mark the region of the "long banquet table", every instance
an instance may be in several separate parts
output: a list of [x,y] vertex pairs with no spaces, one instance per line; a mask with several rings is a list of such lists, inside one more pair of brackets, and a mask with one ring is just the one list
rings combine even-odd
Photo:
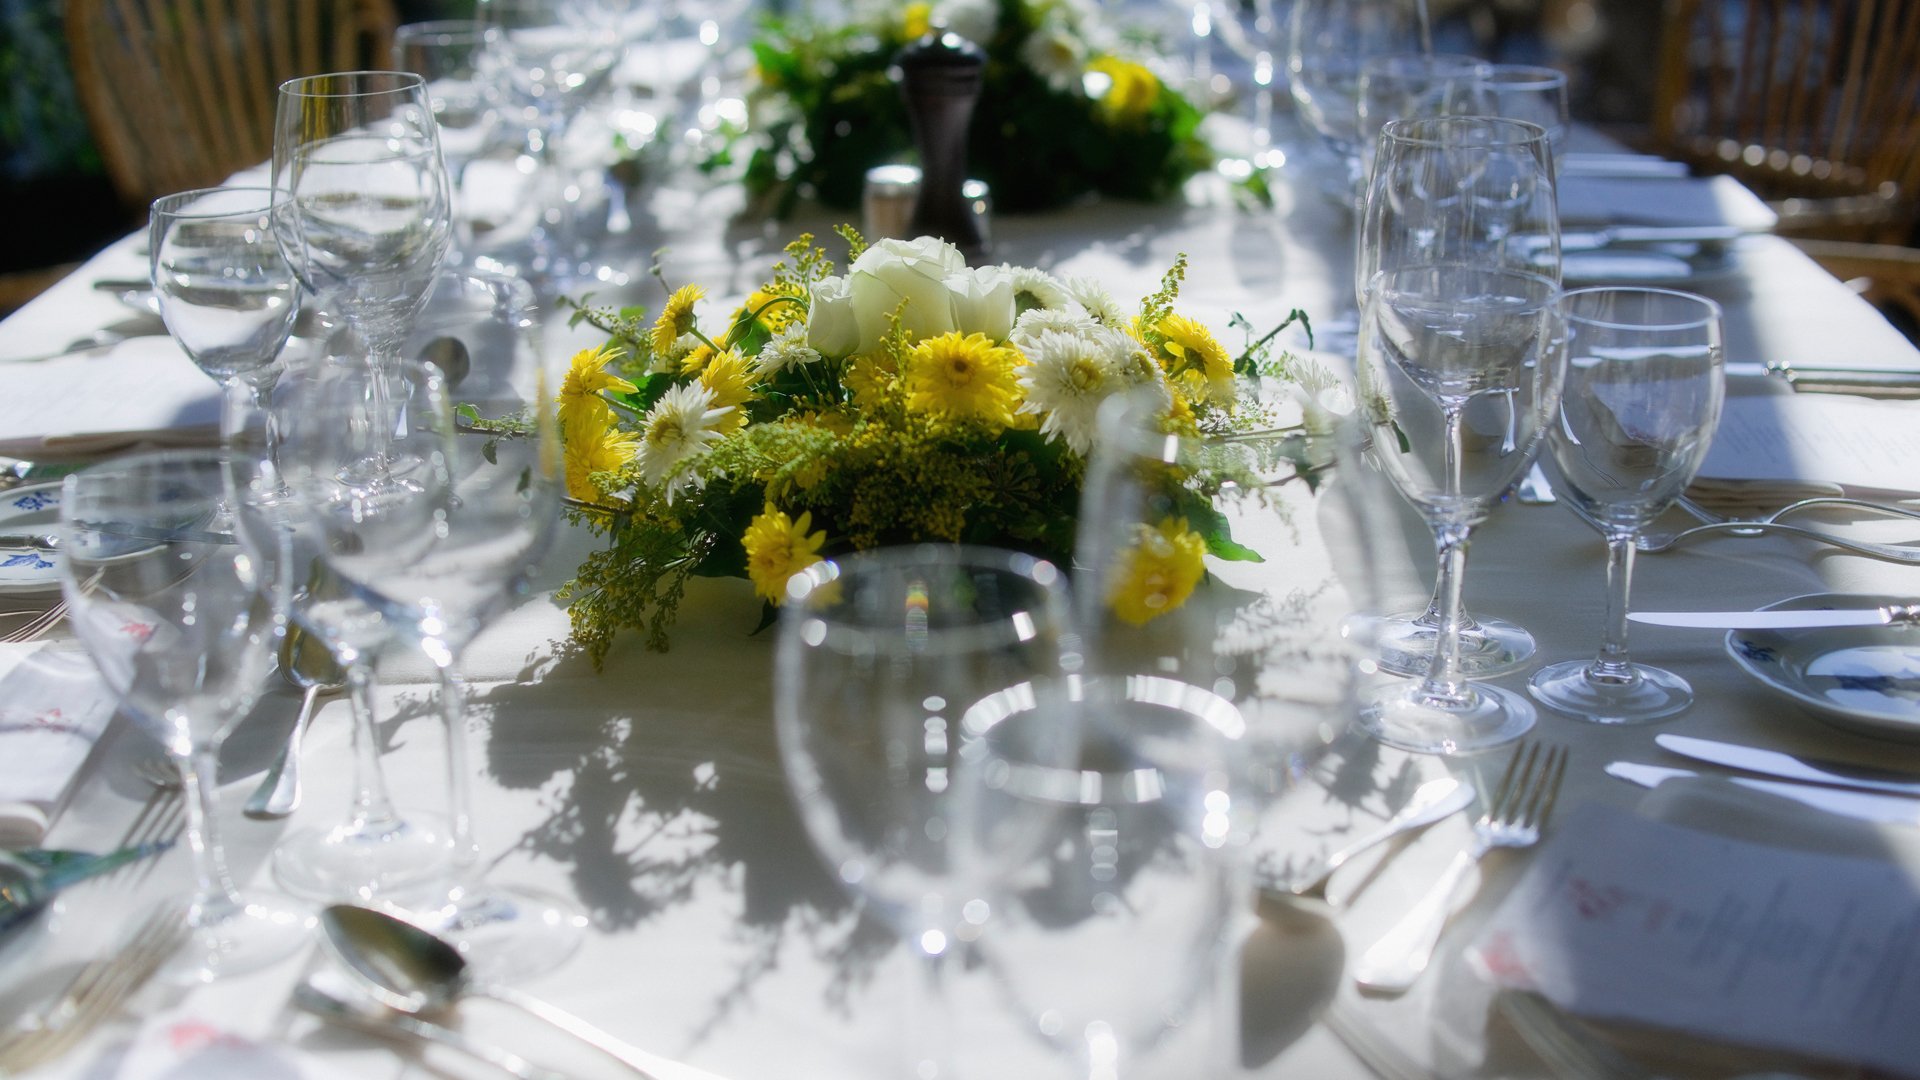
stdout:
[[[743,581],[697,581],[664,655],[623,638],[599,673],[566,649],[567,616],[551,596],[593,541],[579,530],[562,536],[529,598],[486,633],[469,654],[478,836],[493,879],[543,887],[578,900],[593,920],[588,945],[562,966],[523,987],[687,1069],[661,1068],[660,1080],[708,1075],[734,1080],[899,1077],[898,1037],[912,962],[888,932],[858,915],[817,862],[790,805],[771,733],[770,634],[750,635],[758,605]],[[1544,1076],[1577,1066],[1543,1060],[1456,958],[1526,862],[1526,853],[1490,857],[1483,887],[1447,933],[1436,968],[1405,998],[1365,998],[1343,973],[1469,836],[1457,815],[1399,852],[1346,912],[1250,900],[1239,952],[1211,1005],[1161,1053],[1142,1060],[1140,1076]],[[1330,312],[1349,278],[1348,223],[1316,192],[1281,185],[1277,207],[1092,205],[994,223],[995,257],[1098,279],[1120,298],[1145,295],[1178,251],[1193,256],[1182,306],[1223,333],[1232,312],[1263,326],[1294,307]],[[1841,733],[1767,693],[1728,662],[1719,632],[1636,628],[1635,651],[1688,677],[1699,701],[1671,722],[1616,730],[1544,712],[1536,734],[1573,753],[1559,814],[1590,801],[1643,810],[1659,798],[1601,773],[1610,759],[1662,760],[1652,736],[1668,730],[1920,771],[1920,747]],[[194,1019],[285,1053],[253,1060],[247,1075],[488,1075],[486,1069],[439,1050],[400,1049],[324,1026],[288,1006],[292,986],[331,962],[317,950],[263,972],[193,988],[150,987],[131,1014],[46,1071],[49,1076],[113,1075],[120,1047],[142,1024]],[[1756,235],[1734,245],[1732,272],[1693,286],[1726,306],[1728,358],[1758,361],[1835,357],[1892,368],[1920,368],[1920,355],[1865,303],[1782,240]],[[1507,505],[1477,536],[1467,586],[1469,608],[1516,620],[1540,637],[1539,664],[1592,652],[1603,607],[1602,543],[1562,507]],[[1920,594],[1920,570],[1859,558],[1788,538],[1718,540],[1638,561],[1638,607],[1747,608],[1818,590]],[[267,854],[284,830],[333,823],[345,807],[351,758],[344,702],[326,702],[306,742],[306,799],[290,821],[262,824],[238,814],[296,701],[277,688],[231,740],[224,761],[221,828],[240,881],[268,885]],[[675,282],[698,281],[717,297],[744,295],[802,224],[823,235],[827,219],[781,226],[729,224],[736,197],[724,187],[651,191],[624,246],[636,259],[662,245]],[[118,934],[140,906],[187,888],[186,853],[173,851],[153,869],[74,892],[46,927],[0,951],[5,1000],[22,1001]],[[1457,772],[1490,787],[1505,753],[1450,760],[1400,754],[1347,736],[1332,751],[1342,770],[1337,794],[1316,770],[1283,805],[1304,846],[1329,845],[1378,821],[1409,778]],[[123,725],[111,730],[46,843],[59,847],[106,849],[164,800],[133,770],[151,744]],[[402,654],[383,663],[382,730],[388,774],[403,807],[432,812],[443,803],[440,742],[425,663]],[[84,329],[125,321],[126,312],[90,283],[144,271],[131,236],[0,325],[0,362],[56,350]],[[962,1076],[1068,1076],[1069,1068],[995,1001],[990,979],[976,970],[954,980]],[[476,1002],[460,1011],[467,1031],[580,1076],[621,1075],[608,1063],[502,1009]],[[1405,583],[1413,602],[1431,569],[1420,526],[1407,514]],[[1777,379],[1733,379],[1733,394],[1789,393]],[[586,339],[555,326],[546,346],[564,353]],[[1524,693],[1525,672],[1499,681]]]

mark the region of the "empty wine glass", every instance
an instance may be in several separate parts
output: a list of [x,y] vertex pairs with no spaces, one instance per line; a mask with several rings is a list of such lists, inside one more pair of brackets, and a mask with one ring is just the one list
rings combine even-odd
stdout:
[[1357,93],[1358,133],[1362,177],[1370,174],[1379,134],[1386,123],[1395,120],[1448,115],[1463,86],[1471,89],[1490,76],[1494,66],[1473,57],[1455,54],[1399,53],[1368,57],[1362,64]]
[[1547,441],[1558,474],[1555,487],[1577,512],[1600,527],[1608,543],[1606,624],[1602,647],[1592,662],[1568,661],[1547,666],[1534,675],[1528,686],[1533,696],[1552,707],[1595,723],[1628,724],[1657,720],[1683,710],[1692,700],[1691,688],[1681,675],[1630,660],[1627,644],[1627,619],[1636,537],[1644,527],[1671,506],[1703,463],[1719,419],[1724,393],[1721,312],[1715,302],[1685,293],[1649,288],[1593,288],[1568,292],[1563,300],[1568,356],[1565,390]]
[[[345,675],[353,730],[354,776],[346,819],[330,827],[300,827],[280,839],[271,858],[275,877],[289,892],[315,899],[371,902],[444,877],[452,854],[445,828],[400,815],[382,776],[375,719],[375,655],[393,636],[393,627],[365,598],[344,584],[325,561],[330,541],[343,541],[348,527],[339,520],[378,510],[406,483],[356,484],[357,466],[378,447],[390,457],[426,463],[438,453],[448,396],[437,368],[404,361],[382,383],[396,401],[392,408],[378,402],[371,389],[372,370],[359,362],[332,360],[302,365],[284,378],[274,401],[285,441],[278,474],[293,498],[267,507],[255,524],[283,533],[291,564],[292,618],[307,635],[326,648]],[[373,428],[391,422],[393,430],[375,440]]]
[[[272,192],[270,188],[234,187],[191,190],[161,197],[150,206],[149,241],[151,275],[159,310],[170,334],[196,365],[223,386],[222,440],[231,445],[241,438],[252,415],[259,414],[280,370],[277,362],[292,329],[299,306],[299,287],[271,228]],[[264,425],[266,455],[272,456],[277,442],[271,420]]]
[[1113,1080],[1136,1075],[1135,1063],[1182,1028],[1205,1029],[1187,1022],[1215,980],[1224,947],[1232,938],[1240,899],[1229,851],[1233,764],[1244,729],[1238,711],[1214,694],[1172,679],[1140,675],[1114,679],[1074,680],[1069,689],[1083,716],[1080,753],[1066,765],[1029,755],[1042,742],[1026,729],[1055,723],[1044,697],[1025,689],[992,695],[967,712],[962,726],[979,740],[986,781],[979,798],[998,817],[1027,816],[1046,824],[1039,859],[1001,903],[979,947],[1006,996],[1030,1028],[1073,1056],[1084,1080]]
[[1339,202],[1352,206],[1362,177],[1361,162],[1359,97],[1362,68],[1368,57],[1431,51],[1423,9],[1411,0],[1296,0],[1290,18],[1287,60],[1291,92],[1303,121],[1330,147],[1345,167],[1337,186]]
[[1565,72],[1549,67],[1513,64],[1490,64],[1474,81],[1458,83],[1449,88],[1450,100],[1446,111],[1455,115],[1479,115],[1519,120],[1534,124],[1546,132],[1556,161],[1563,152],[1569,124],[1568,82]]
[[208,450],[137,454],[102,463],[67,478],[60,508],[62,587],[72,627],[130,718],[159,741],[180,771],[186,792],[187,844],[194,857],[195,889],[187,916],[194,932],[190,946],[170,962],[173,978],[201,982],[256,969],[291,955],[307,944],[313,917],[284,896],[237,891],[226,866],[216,826],[216,756],[222,740],[259,699],[282,629],[286,600],[282,553],[260,549],[231,516],[240,491],[224,453]]
[[1463,262],[1381,270],[1368,290],[1360,340],[1358,397],[1372,432],[1372,457],[1433,530],[1439,574],[1439,627],[1429,666],[1418,682],[1380,687],[1364,704],[1361,722],[1377,739],[1402,749],[1447,754],[1474,752],[1516,738],[1531,727],[1537,714],[1525,698],[1493,685],[1470,684],[1461,672],[1461,583],[1470,533],[1528,468],[1560,394],[1565,355],[1557,324],[1558,285],[1536,274]]
[[451,192],[428,88],[419,74],[362,70],[292,79],[279,87],[272,174],[274,228],[287,261],[325,310],[344,319],[355,331],[376,367],[391,367],[451,242]]
[[[1545,131],[1531,124],[1498,118],[1443,116],[1390,120],[1380,131],[1360,230],[1356,292],[1362,295],[1377,272],[1454,260],[1536,274],[1560,280],[1560,229],[1550,143]],[[1488,678],[1525,667],[1536,651],[1535,639],[1522,626],[1494,617],[1461,615],[1461,675]],[[1426,671],[1441,633],[1439,583],[1424,611],[1389,614],[1377,627],[1381,667],[1396,674],[1418,675]],[[1500,438],[1502,453],[1513,453],[1520,433],[1509,423]],[[1521,410],[1509,407],[1508,418],[1518,418]]]
[[[453,213],[457,234],[462,234],[466,211],[461,195],[467,165],[486,150],[496,128],[495,91],[485,60],[486,25],[476,20],[437,20],[401,25],[394,32],[392,50],[395,69],[420,75],[425,81],[454,201]],[[455,266],[465,260],[461,250],[450,250],[447,261]]]
[[488,59],[495,78],[518,105],[532,115],[526,139],[547,181],[530,269],[557,289],[592,271],[579,216],[583,209],[594,205],[575,170],[566,162],[562,144],[576,115],[605,85],[625,50],[617,7],[608,0],[479,0],[476,16],[486,28]]
[[[523,596],[558,527],[562,484],[559,434],[552,404],[554,391],[535,341],[538,311],[524,282],[503,283],[501,319],[516,332],[472,363],[494,369],[462,389],[463,402],[497,418],[521,410],[521,422],[511,431],[480,435],[457,431],[441,372],[419,361],[404,361],[399,369],[416,389],[407,416],[413,470],[371,490],[350,488],[343,512],[321,516],[327,566],[396,632],[416,645],[434,667],[448,750],[452,882],[444,892],[407,906],[410,916],[450,941],[490,978],[512,979],[551,969],[569,957],[582,941],[587,919],[569,899],[484,881],[473,831],[464,686],[459,670],[462,653],[475,637]],[[521,388],[525,397],[491,399],[467,393],[482,387]]]
[[783,762],[804,825],[831,872],[854,897],[887,922],[924,961],[927,1000],[915,997],[910,1075],[949,1076],[941,987],[942,961],[980,936],[1008,873],[1026,863],[1045,837],[1044,820],[1056,808],[991,804],[983,797],[977,704],[997,694],[1026,702],[1048,721],[1009,727],[1004,739],[1021,742],[1021,757],[1038,765],[1068,768],[1077,754],[1077,711],[1064,694],[1065,677],[1079,666],[1063,575],[1049,562],[1009,552],[947,544],[873,550],[819,563],[797,574],[788,585],[777,644],[775,718]]

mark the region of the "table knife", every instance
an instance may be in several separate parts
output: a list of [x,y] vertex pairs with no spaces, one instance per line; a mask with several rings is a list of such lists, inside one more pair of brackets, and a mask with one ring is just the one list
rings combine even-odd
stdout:
[[1694,628],[1746,630],[1827,628],[1869,626],[1913,626],[1920,623],[1920,604],[1854,609],[1670,612],[1633,611],[1626,616],[1630,621],[1654,625]]
[[1920,370],[1889,368],[1870,368],[1812,363],[1730,361],[1725,364],[1725,375],[1732,378],[1757,377],[1775,377],[1784,379],[1793,385],[1812,384],[1859,387],[1863,389],[1884,388],[1920,387]]
[[[1784,797],[1823,811],[1869,822],[1920,825],[1920,801],[1904,797],[1782,781],[1743,777],[1728,777],[1731,782],[1742,787]],[[1652,789],[1669,779],[1694,777],[1700,775],[1691,771],[1616,760],[1604,768],[1609,775]]]
[[1669,733],[1659,733],[1655,739],[1657,744],[1670,752],[1689,758],[1782,779],[1896,794],[1920,799],[1920,778],[1896,772],[1796,756],[1779,751]]

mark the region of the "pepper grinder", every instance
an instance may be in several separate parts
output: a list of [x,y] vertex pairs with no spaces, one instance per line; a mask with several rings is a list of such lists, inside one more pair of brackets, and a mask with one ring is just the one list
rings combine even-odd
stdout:
[[985,56],[978,46],[955,34],[937,29],[902,50],[897,59],[901,85],[921,163],[921,183],[910,225],[910,234],[939,236],[957,247],[971,265],[979,265],[986,258],[986,240],[965,197],[968,135],[973,109],[981,91]]

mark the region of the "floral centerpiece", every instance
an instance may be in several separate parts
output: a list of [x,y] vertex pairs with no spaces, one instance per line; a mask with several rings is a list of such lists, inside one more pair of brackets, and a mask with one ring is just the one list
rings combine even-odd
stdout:
[[[575,317],[607,332],[609,342],[574,355],[558,401],[571,514],[607,539],[563,589],[576,639],[598,663],[620,630],[641,630],[652,648],[663,649],[685,585],[695,575],[747,577],[763,601],[762,626],[772,619],[789,575],[835,552],[934,539],[1025,549],[1069,566],[1082,478],[1096,437],[1095,412],[1110,395],[1136,389],[1159,398],[1166,430],[1195,433],[1264,430],[1274,424],[1269,398],[1252,394],[1247,376],[1283,377],[1313,389],[1327,376],[1286,354],[1272,355],[1273,338],[1300,313],[1258,339],[1243,319],[1248,343],[1235,358],[1206,326],[1174,310],[1187,262],[1177,258],[1158,290],[1134,307],[1123,306],[1097,283],[1015,266],[970,269],[955,248],[937,239],[884,240],[871,247],[846,229],[852,262],[844,275],[808,235],[793,243],[766,283],[730,314],[703,311],[699,285],[675,287],[659,313],[575,306]],[[1134,586],[1155,596],[1141,611],[1175,608],[1202,576],[1202,553],[1228,558],[1258,558],[1233,543],[1201,483],[1180,521],[1164,523]]]
[[803,190],[833,209],[857,208],[868,168],[901,160],[913,147],[908,115],[889,70],[899,50],[938,24],[978,44],[986,53],[983,88],[971,124],[970,174],[989,183],[998,209],[1017,211],[1056,206],[1092,192],[1154,201],[1174,195],[1187,178],[1211,165],[1214,156],[1199,134],[1202,112],[1129,53],[1089,0],[940,0],[936,3],[865,3],[847,24],[827,26],[801,19],[770,21],[753,47],[758,85],[751,93],[746,178],[749,190],[778,197],[783,208]]

